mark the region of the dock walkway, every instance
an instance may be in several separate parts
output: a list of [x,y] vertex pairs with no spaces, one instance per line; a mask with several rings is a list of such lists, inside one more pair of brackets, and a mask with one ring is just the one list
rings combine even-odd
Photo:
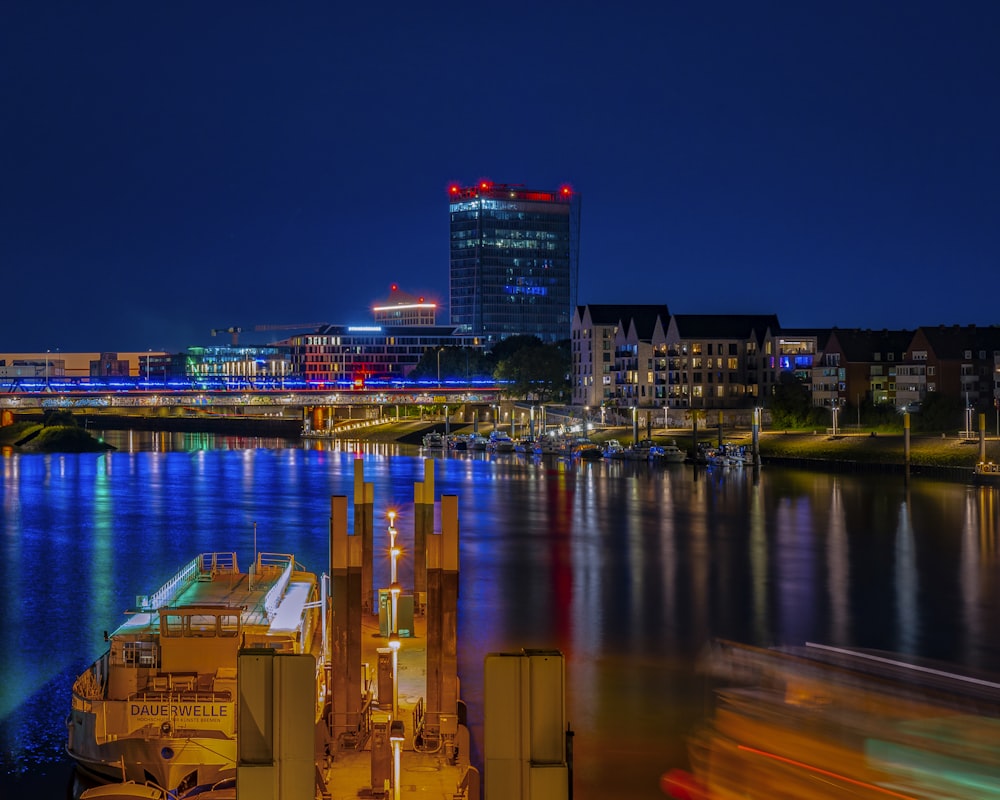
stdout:
[[[427,800],[454,800],[465,797],[461,787],[468,771],[468,753],[459,753],[454,765],[449,763],[443,752],[423,753],[413,749],[413,712],[419,702],[426,697],[426,619],[415,615],[413,637],[402,638],[398,658],[398,693],[399,715],[406,727],[401,757],[400,797]],[[339,751],[331,763],[318,766],[327,786],[329,800],[357,800],[361,798],[392,798],[391,788],[387,794],[372,788],[372,763],[370,741],[360,750]],[[378,662],[378,649],[387,647],[387,640],[379,632],[378,617],[365,614],[362,620],[362,650],[364,663],[368,663],[374,680]],[[380,703],[380,707],[387,715],[391,708],[391,697],[387,702]]]

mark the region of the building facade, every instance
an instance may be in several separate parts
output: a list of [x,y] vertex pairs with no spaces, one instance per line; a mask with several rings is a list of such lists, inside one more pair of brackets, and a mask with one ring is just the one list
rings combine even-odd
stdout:
[[771,392],[781,373],[779,353],[780,326],[776,315],[672,315],[666,338],[668,365],[668,407],[682,409],[711,409],[748,408],[760,404]]
[[523,187],[484,181],[473,187],[450,186],[449,193],[450,233],[450,271],[449,294],[450,321],[462,335],[478,337],[487,347],[512,335],[533,335],[548,343],[568,339],[577,295],[580,198],[567,187],[550,191],[529,190]]
[[922,326],[915,331],[903,358],[903,363],[897,368],[896,399],[898,407],[914,409],[919,406],[929,393],[938,393],[959,398],[967,408],[983,411],[997,407],[1000,396],[1000,327],[954,326]]
[[385,326],[436,325],[437,304],[421,296],[417,296],[401,291],[396,283],[391,285],[389,297],[376,302],[372,309],[375,324]]
[[[619,405],[626,393],[637,394],[636,380],[630,380],[631,387],[628,391],[619,384],[629,376],[636,377],[634,370],[630,372],[624,364],[619,363],[619,351],[625,354],[621,357],[629,361],[634,353],[635,359],[639,358],[638,349],[642,332],[648,335],[650,347],[657,319],[664,328],[671,317],[666,305],[628,305],[592,304],[577,307],[570,334],[572,358],[572,405],[594,408],[600,406]],[[619,341],[619,330],[624,332]]]
[[287,340],[292,371],[297,376],[311,381],[342,385],[362,386],[372,379],[389,380],[406,378],[428,350],[460,347],[481,349],[477,337],[457,335],[451,326],[357,326],[327,325],[312,333],[294,336]]
[[668,369],[666,331],[671,317],[666,305],[658,306],[637,306],[622,322],[617,331],[615,341],[615,405],[622,408],[657,408],[665,406],[667,401]]
[[811,385],[813,405],[829,408],[843,408],[848,405],[857,408],[868,402],[875,404],[895,403],[900,382],[907,383],[907,370],[903,363],[905,353],[914,333],[910,330],[883,330],[835,329],[830,332],[819,358],[813,366]]

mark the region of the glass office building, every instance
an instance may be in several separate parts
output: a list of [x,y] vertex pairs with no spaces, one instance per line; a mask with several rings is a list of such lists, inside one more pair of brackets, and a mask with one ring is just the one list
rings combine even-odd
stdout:
[[487,345],[515,335],[534,335],[547,342],[569,339],[577,292],[580,198],[567,187],[552,191],[530,190],[520,186],[484,182],[472,187],[450,186],[450,322],[463,334],[475,336]]

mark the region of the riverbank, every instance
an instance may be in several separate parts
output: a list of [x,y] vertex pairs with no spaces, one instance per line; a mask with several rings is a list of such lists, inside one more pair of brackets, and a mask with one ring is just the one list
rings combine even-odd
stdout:
[[[895,471],[906,467],[904,434],[864,433],[833,436],[813,431],[763,431],[758,438],[763,463],[797,463],[807,466],[822,463],[847,469],[878,471]],[[958,436],[938,435],[911,435],[909,461],[911,467],[971,472],[979,459],[979,441]],[[432,430],[445,432],[444,422],[414,422],[410,421],[358,425],[338,431],[336,438],[419,445],[424,434]],[[649,436],[656,445],[674,442],[683,449],[693,451],[694,441],[691,429],[652,429]],[[606,427],[589,431],[590,438],[602,444],[612,438],[628,445],[633,439],[631,427]],[[752,446],[752,433],[746,430],[723,431],[722,441]],[[985,441],[987,461],[1000,462],[1000,439],[991,436]],[[707,429],[698,431],[698,442],[713,444],[720,440],[717,430]],[[452,433],[471,433],[471,425],[450,425]],[[493,426],[480,424],[480,432],[488,436]],[[646,438],[646,431],[640,431],[640,438]]]
[[[899,471],[906,467],[903,434],[870,433],[831,435],[822,432],[762,431],[759,438],[762,463],[783,463],[822,468],[864,471]],[[298,439],[301,434],[301,421],[286,418],[201,416],[185,417],[152,417],[103,415],[74,415],[82,430],[120,430],[124,429],[215,433],[222,435],[265,436]],[[979,459],[979,440],[957,435],[938,435],[911,435],[909,465],[917,471],[929,469],[955,472],[956,476],[969,475]],[[474,429],[470,423],[446,423],[442,420],[421,420],[373,422],[359,420],[341,426],[333,432],[332,438],[419,446],[425,434],[432,431],[468,434]],[[640,430],[639,438],[650,438],[657,444],[676,442],[682,449],[693,451],[695,445],[691,429],[655,428],[651,431]],[[597,428],[588,433],[599,444],[614,438],[627,445],[633,440],[631,426]],[[0,445],[26,449],[15,444],[23,440],[33,420],[21,420],[14,425],[0,429]],[[740,429],[723,431],[722,440],[739,445],[752,445],[751,431]],[[985,443],[987,461],[1000,462],[1000,439],[990,436]],[[719,441],[719,431],[709,428],[698,431],[698,441],[711,444]],[[481,423],[478,430],[486,436],[492,431],[492,424]],[[52,452],[53,442],[44,448]]]
[[102,452],[115,448],[76,425],[57,425],[45,426],[40,423],[20,422],[0,429],[0,446],[7,447],[23,452],[55,453]]

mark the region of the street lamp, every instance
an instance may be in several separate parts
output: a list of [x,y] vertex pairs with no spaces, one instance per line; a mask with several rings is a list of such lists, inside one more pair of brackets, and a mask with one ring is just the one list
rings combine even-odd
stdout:
[[401,590],[401,586],[397,579],[397,563],[401,550],[396,544],[397,531],[394,525],[395,512],[391,510],[388,514],[389,519],[390,551],[391,558],[390,565],[390,625],[389,646],[392,651],[392,677],[393,685],[392,720],[398,719],[398,652],[400,645],[400,641],[398,633],[398,601]]
[[401,750],[404,739],[404,723],[400,720],[393,720],[390,724],[389,735],[393,756],[393,800],[400,800],[401,794],[400,780],[401,776]]
[[832,407],[832,414],[833,436],[837,436],[837,414],[839,410],[838,406],[835,401]]

